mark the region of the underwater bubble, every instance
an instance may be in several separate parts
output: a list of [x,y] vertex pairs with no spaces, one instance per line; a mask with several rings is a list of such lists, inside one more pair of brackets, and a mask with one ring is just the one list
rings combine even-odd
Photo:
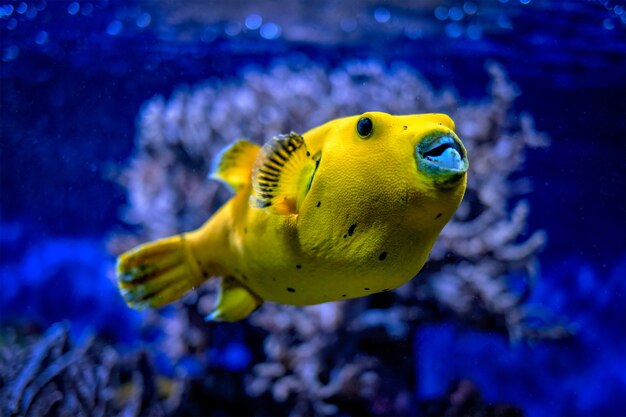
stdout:
[[416,26],[407,26],[404,30],[405,36],[410,39],[417,39],[422,37],[423,35],[423,31],[420,27]]
[[68,14],[72,15],[76,15],[80,10],[80,4],[77,2],[73,2],[68,5],[67,10]]
[[118,20],[114,20],[108,25],[106,29],[106,33],[110,35],[115,36],[120,34],[123,28],[123,24],[122,22]]
[[16,59],[19,55],[19,48],[16,46],[11,46],[7,48],[4,51],[2,58],[3,61],[6,62],[12,61]]
[[136,19],[136,25],[140,28],[145,28],[150,25],[151,21],[151,16],[149,13],[145,12],[139,15]]
[[260,33],[260,34],[262,38],[270,40],[278,38],[280,36],[281,30],[280,26],[274,23],[266,23],[261,26]]
[[468,26],[466,30],[467,36],[469,39],[474,40],[478,40],[482,38],[482,30],[480,26],[478,25],[473,24]]
[[18,23],[16,19],[15,18],[11,18],[7,23],[6,27],[8,30],[12,30],[16,28]]
[[434,12],[435,16],[438,20],[446,20],[448,17],[449,12],[448,8],[441,6],[440,6],[436,8]]
[[28,5],[26,3],[22,2],[15,8],[15,11],[20,14],[22,14],[26,13],[28,9]]
[[35,8],[40,12],[44,10],[46,8],[47,4],[46,0],[41,0],[35,4]]
[[0,6],[0,18],[8,17],[9,16],[13,13],[14,9],[14,7],[13,6],[9,4],[10,5],[4,5]]
[[42,45],[46,43],[48,39],[48,34],[47,32],[42,30],[43,31],[39,31],[36,36],[35,41],[38,45]]
[[90,16],[94,9],[94,7],[92,3],[87,3],[83,5],[81,9],[81,14],[85,16]]
[[257,14],[251,14],[246,17],[246,18],[244,23],[247,29],[252,30],[254,30],[259,29],[263,21],[261,16]]
[[456,38],[460,37],[463,33],[463,28],[461,24],[457,23],[453,22],[455,23],[448,23],[445,27],[445,31],[447,36],[451,38]]
[[621,16],[624,12],[624,6],[620,5],[615,5],[613,9],[613,11],[617,16]]
[[229,36],[234,37],[238,35],[241,31],[242,29],[242,25],[238,22],[228,22],[224,28],[224,32]]
[[464,14],[463,10],[459,7],[453,7],[449,9],[448,15],[451,20],[458,21],[462,20],[464,16]]
[[503,29],[512,29],[513,27],[511,20],[505,15],[502,15],[498,17],[498,21],[497,22],[499,27]]
[[478,10],[478,6],[475,3],[468,1],[466,2],[465,2],[463,6],[463,10],[466,14],[471,15],[475,14]]
[[384,7],[379,7],[375,9],[374,13],[374,17],[377,22],[381,23],[385,23],[389,21],[391,16],[391,15],[388,9]]
[[343,31],[347,33],[353,32],[357,28],[358,24],[356,19],[354,18],[342,18],[340,22],[340,26]]
[[26,13],[26,15],[27,19],[32,20],[34,20],[36,17],[38,13],[38,10],[34,7],[29,7]]
[[608,30],[613,30],[615,27],[615,25],[612,19],[608,18],[606,18],[603,22],[602,24],[605,29]]

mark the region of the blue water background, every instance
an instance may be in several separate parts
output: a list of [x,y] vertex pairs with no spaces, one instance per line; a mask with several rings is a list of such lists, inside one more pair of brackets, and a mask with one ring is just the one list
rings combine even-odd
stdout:
[[[124,191],[109,178],[111,167],[119,166],[132,154],[135,119],[142,103],[156,94],[170,95],[179,85],[193,85],[211,77],[235,78],[252,65],[263,69],[277,60],[296,62],[308,59],[331,68],[349,59],[375,59],[388,63],[403,61],[417,69],[436,87],[454,87],[463,98],[483,98],[488,81],[484,63],[490,59],[500,62],[523,93],[514,106],[533,115],[538,129],[548,133],[553,142],[549,148],[530,151],[523,175],[532,179],[534,191],[525,197],[532,207],[528,230],[546,229],[550,241],[541,256],[541,279],[531,301],[545,306],[578,327],[576,339],[560,343],[510,346],[505,338],[448,324],[424,327],[415,336],[418,398],[440,396],[452,378],[468,377],[476,383],[488,400],[516,403],[530,415],[626,415],[626,34],[623,2],[509,0],[477,5],[484,13],[477,33],[449,16],[451,7],[469,2],[446,2],[447,18],[435,9],[420,18],[434,22],[434,31],[420,37],[409,31],[388,36],[383,28],[349,42],[295,42],[254,31],[237,36],[225,35],[226,21],[212,25],[210,34],[183,39],[159,26],[154,6],[138,1],[64,1],[0,2],[0,136],[0,281],[0,323],[28,321],[43,327],[62,319],[70,319],[77,333],[90,326],[113,341],[133,343],[140,316],[126,309],[109,277],[113,262],[104,247],[104,238],[113,230],[122,230],[117,211],[125,200]],[[361,9],[383,25],[397,18],[391,5],[369,3]],[[265,21],[280,21],[280,16],[264,16]]]

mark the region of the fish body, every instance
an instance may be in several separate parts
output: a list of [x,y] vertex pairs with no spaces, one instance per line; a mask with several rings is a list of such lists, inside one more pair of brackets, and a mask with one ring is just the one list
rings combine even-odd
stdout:
[[236,142],[218,158],[213,176],[229,184],[236,194],[198,230],[141,246],[122,255],[118,263],[119,285],[126,301],[133,307],[156,307],[172,301],[210,277],[223,276],[221,295],[211,319],[233,321],[246,317],[265,300],[292,305],[306,305],[364,296],[398,287],[420,272],[437,237],[460,203],[466,187],[467,152],[454,132],[454,124],[448,116],[437,114],[394,116],[377,112],[369,112],[361,115],[337,119],[300,135],[293,133],[274,137],[262,147],[246,141]]

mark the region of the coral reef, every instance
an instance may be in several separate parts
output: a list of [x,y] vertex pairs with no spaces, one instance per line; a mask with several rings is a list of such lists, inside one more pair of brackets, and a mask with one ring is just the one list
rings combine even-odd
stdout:
[[[514,114],[511,106],[518,93],[497,63],[486,66],[492,81],[488,99],[464,104],[451,91],[436,91],[408,66],[395,64],[388,68],[376,62],[350,62],[330,72],[307,61],[296,64],[277,64],[267,71],[249,70],[239,80],[213,80],[192,90],[181,90],[168,101],[159,96],[146,103],[138,120],[137,153],[119,178],[128,191],[129,203],[122,218],[136,227],[137,235],[117,235],[110,240],[111,251],[118,252],[142,241],[198,227],[227,196],[217,184],[207,180],[211,158],[232,140],[245,137],[260,143],[275,134],[292,130],[300,132],[334,118],[374,110],[397,114],[443,112],[451,115],[471,157],[467,196],[452,222],[446,227],[432,252],[429,263],[417,278],[396,291],[355,300],[298,308],[267,303],[248,321],[267,332],[263,344],[265,357],[257,360],[246,378],[246,390],[252,396],[271,395],[274,401],[285,404],[291,415],[332,415],[340,413],[385,415],[414,413],[418,406],[411,395],[415,383],[410,365],[412,336],[416,328],[425,323],[454,319],[473,327],[507,334],[511,340],[563,338],[570,334],[568,328],[554,325],[525,304],[537,274],[536,256],[546,240],[541,230],[527,235],[526,224],[529,206],[518,197],[531,188],[528,180],[511,178],[523,166],[525,149],[547,145],[546,137],[534,130],[531,116]],[[189,353],[206,366],[200,348],[190,346],[189,337],[197,341],[213,327],[200,322],[154,316],[164,330],[163,341],[171,341],[171,359],[178,361]],[[207,310],[212,298],[211,284],[186,298],[184,307],[178,306],[178,317],[198,315]]]
[[425,402],[422,407],[423,415],[428,416],[463,416],[520,417],[524,415],[521,410],[515,407],[504,404],[488,404],[482,399],[479,391],[475,385],[469,380],[460,380],[452,383],[448,388],[443,398],[431,401]]
[[[530,190],[531,184],[526,179],[511,180],[512,175],[523,165],[525,148],[548,145],[546,138],[535,131],[531,116],[523,114],[512,120],[510,109],[517,93],[499,66],[492,64],[487,67],[492,79],[491,100],[468,106],[456,107],[452,113],[460,136],[465,142],[471,157],[468,192],[453,221],[444,229],[429,258],[429,270],[435,273],[427,277],[434,296],[441,304],[464,320],[471,320],[473,324],[488,328],[495,326],[494,320],[505,326],[512,340],[553,337],[557,339],[566,335],[561,328],[531,327],[524,325],[534,319],[533,314],[521,305],[532,286],[530,281],[536,277],[536,255],[547,239],[543,231],[536,231],[526,238],[524,235],[529,208],[525,201],[511,202],[514,197]],[[517,273],[524,277],[525,283],[517,292],[511,291],[506,279]]]
[[24,333],[4,327],[0,335],[2,342],[0,349],[0,402],[3,416],[39,416],[48,415],[71,416],[133,416],[144,415],[159,416],[169,414],[178,407],[184,388],[184,379],[170,380],[157,376],[147,354],[141,351],[128,355],[122,355],[110,346],[101,344],[91,334],[87,334],[74,346],[70,340],[69,325],[59,323],[50,327],[45,334],[38,338],[29,335],[26,341],[19,336]]
[[[436,323],[419,326],[414,338],[415,378],[419,381],[418,396],[423,398],[439,397],[448,387],[451,380],[458,378],[471,378],[471,382],[480,388],[484,398],[515,398],[527,416],[564,415],[572,416],[609,415],[626,415],[626,402],[619,400],[626,388],[626,358],[623,354],[626,349],[626,317],[623,313],[623,302],[617,302],[610,294],[626,294],[626,255],[614,267],[603,269],[577,257],[568,258],[554,265],[542,265],[543,282],[535,287],[527,302],[537,306],[549,307],[554,313],[566,316],[571,323],[575,323],[576,335],[553,343],[518,343],[512,345],[505,339],[496,334],[470,328],[457,323]],[[605,381],[601,385],[589,381]]]

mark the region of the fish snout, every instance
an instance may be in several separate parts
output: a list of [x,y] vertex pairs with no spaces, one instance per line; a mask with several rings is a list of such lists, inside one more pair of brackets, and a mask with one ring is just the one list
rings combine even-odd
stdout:
[[421,140],[416,146],[415,150],[418,169],[425,174],[433,179],[436,185],[443,187],[449,186],[454,186],[465,174],[469,166],[467,156],[467,152],[459,138],[452,132],[438,132],[430,135]]

